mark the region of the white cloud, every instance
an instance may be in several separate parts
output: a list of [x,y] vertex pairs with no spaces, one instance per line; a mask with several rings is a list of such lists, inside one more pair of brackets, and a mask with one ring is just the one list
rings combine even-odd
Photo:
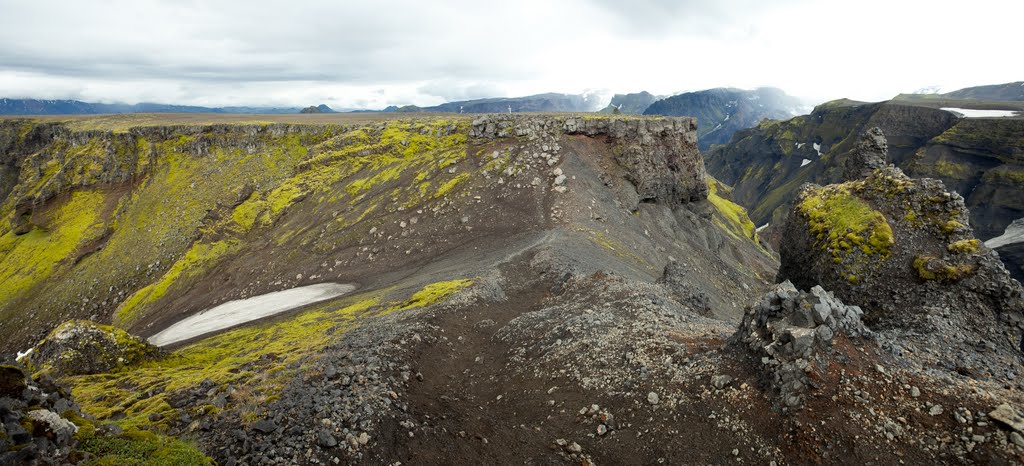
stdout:
[[750,88],[769,84],[817,100],[847,97],[862,100],[879,100],[927,86],[957,87],[1024,80],[1024,63],[1013,55],[1024,7],[1013,1],[978,0],[970,3],[866,0],[859,2],[793,0],[667,1],[570,0],[557,2],[401,1],[231,1],[113,0],[104,2],[0,0],[0,97],[78,98],[93,101],[151,101],[204,105],[306,105],[324,102],[335,107],[382,107],[389,104],[432,105],[443,101],[493,96],[600,89],[623,93],[646,90],[659,95],[722,86]]

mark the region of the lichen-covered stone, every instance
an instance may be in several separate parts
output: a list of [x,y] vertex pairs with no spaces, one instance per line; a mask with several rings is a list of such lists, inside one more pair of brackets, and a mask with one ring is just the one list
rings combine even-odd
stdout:
[[122,367],[157,358],[160,353],[156,347],[120,329],[83,320],[73,320],[64,323],[55,329],[28,354],[22,360],[35,370],[51,373],[55,375],[71,375],[90,374],[109,371]]

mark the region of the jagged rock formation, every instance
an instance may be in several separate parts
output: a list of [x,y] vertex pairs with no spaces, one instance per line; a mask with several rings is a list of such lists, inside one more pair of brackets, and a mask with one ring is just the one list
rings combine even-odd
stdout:
[[[626,170],[625,177],[635,186],[641,202],[665,202],[672,205],[706,199],[709,192],[702,160],[695,146],[696,121],[692,119],[620,119],[572,117],[557,121],[510,115],[495,115],[474,119],[471,136],[485,138],[517,136],[531,138],[554,129],[569,135],[581,134],[590,137],[608,136],[618,164]],[[560,127],[550,128],[550,123],[561,123]]]
[[737,131],[755,126],[763,119],[785,119],[801,113],[802,103],[797,99],[787,95],[782,91],[774,88],[761,88],[754,90],[744,90],[728,88],[718,88],[684,93],[656,101],[649,105],[643,114],[650,115],[683,116],[696,118],[698,125],[698,144],[701,151],[707,151],[712,145],[728,143]]
[[888,146],[887,141],[880,128],[874,127],[867,130],[847,157],[844,177],[846,181],[858,180],[869,176],[873,170],[885,167],[887,162]]
[[1013,219],[1024,217],[1024,195],[1019,188],[1024,166],[1021,162],[1024,144],[1024,119],[959,118],[953,113],[936,108],[941,105],[971,107],[969,102],[934,103],[899,100],[871,103],[838,100],[820,105],[810,114],[781,121],[763,122],[756,127],[738,131],[732,141],[706,153],[708,173],[734,187],[736,201],[748,209],[752,220],[759,226],[771,224],[763,234],[776,246],[799,187],[804,183],[829,184],[845,181],[845,162],[863,131],[878,126],[887,137],[889,161],[911,176],[941,179],[946,187],[964,196],[976,235],[983,240],[999,235]]
[[855,346],[872,337],[872,332],[866,328],[861,320],[863,312],[858,306],[847,306],[819,286],[812,287],[809,293],[799,291],[787,280],[763,296],[759,302],[749,308],[731,342],[749,351],[754,359],[760,363],[766,381],[778,395],[779,405],[794,409],[802,406],[807,391],[818,386],[817,380],[825,379],[819,374],[829,371],[834,362],[832,346],[834,338],[844,338],[856,341]]
[[73,375],[92,374],[111,371],[155,359],[160,355],[159,350],[155,347],[121,329],[88,321],[72,320],[60,325],[20,360],[35,370],[51,374],[55,377]]
[[[809,185],[801,189],[783,235],[779,280],[790,280],[798,287],[806,289],[819,284],[833,292],[844,301],[865,308],[867,321],[881,328],[894,328],[926,334],[935,331],[933,319],[941,316],[959,335],[949,346],[948,364],[972,365],[978,358],[956,357],[961,350],[970,353],[979,341],[992,345],[1008,357],[1018,352],[1024,306],[1021,285],[1012,279],[996,255],[972,235],[963,197],[946,191],[942,181],[928,179],[912,180],[895,167],[873,169],[867,178],[824,187]],[[877,134],[868,134],[862,147],[877,146]]]

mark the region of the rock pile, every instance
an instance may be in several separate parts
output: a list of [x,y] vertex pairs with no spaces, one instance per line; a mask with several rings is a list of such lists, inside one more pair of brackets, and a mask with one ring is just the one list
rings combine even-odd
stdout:
[[83,320],[72,320],[60,325],[20,360],[34,370],[47,372],[55,375],[74,375],[99,373],[157,358],[160,353],[158,348],[120,329]]
[[862,310],[856,306],[847,306],[819,286],[813,287],[809,293],[800,291],[791,283],[786,281],[765,294],[759,302],[748,309],[738,330],[731,339],[731,343],[746,349],[759,361],[764,371],[762,375],[777,394],[779,404],[789,408],[801,407],[807,391],[815,387],[815,381],[808,375],[815,371],[823,371],[828,365],[830,347],[834,339],[841,335],[850,338],[870,338],[874,334],[861,322]]
[[72,413],[77,416],[82,416],[79,406],[71,399],[69,390],[45,376],[36,381],[28,378],[20,367],[4,365],[0,367],[0,464],[65,464],[74,447],[74,435],[79,428],[64,416]]

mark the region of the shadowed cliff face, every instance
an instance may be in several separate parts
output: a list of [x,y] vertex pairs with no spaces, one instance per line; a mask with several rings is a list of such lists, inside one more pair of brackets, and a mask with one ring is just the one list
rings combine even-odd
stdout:
[[[411,278],[421,287],[433,269],[462,271],[439,274],[468,276],[514,244],[527,244],[558,224],[576,225],[566,230],[589,239],[591,246],[629,264],[621,272],[658,277],[668,254],[658,248],[609,239],[602,224],[622,212],[637,214],[646,205],[671,208],[700,200],[701,215],[722,216],[723,227],[740,221],[734,212],[721,213],[705,200],[708,190],[691,119],[491,116],[476,120],[428,118],[347,125],[246,124],[136,127],[123,132],[77,131],[63,125],[20,120],[0,124],[5,164],[18,172],[0,208],[0,276],[7,285],[0,297],[0,333],[8,337],[5,350],[21,350],[62,320],[78,317],[113,323],[147,336],[183,317],[225,301],[301,285],[331,281],[378,289]],[[576,199],[576,193],[616,186],[615,195],[601,195],[582,221],[569,216],[567,206],[593,201]],[[711,227],[717,242],[744,241],[762,264],[772,263],[751,238]],[[738,315],[737,303],[721,315]],[[600,268],[581,258],[582,269]]]

